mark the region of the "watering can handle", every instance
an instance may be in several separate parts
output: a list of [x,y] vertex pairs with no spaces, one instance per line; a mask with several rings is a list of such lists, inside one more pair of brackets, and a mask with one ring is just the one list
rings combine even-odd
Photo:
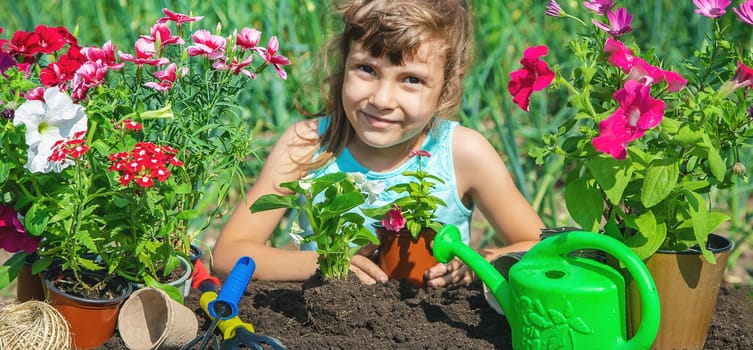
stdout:
[[579,231],[572,231],[550,237],[546,239],[532,249],[529,253],[550,255],[555,253],[565,259],[571,251],[582,249],[596,249],[604,251],[623,263],[638,286],[641,303],[641,322],[637,331],[625,344],[625,349],[647,349],[651,347],[658,332],[660,320],[660,303],[655,284],[645,265],[637,255],[620,241],[608,236],[591,232]]

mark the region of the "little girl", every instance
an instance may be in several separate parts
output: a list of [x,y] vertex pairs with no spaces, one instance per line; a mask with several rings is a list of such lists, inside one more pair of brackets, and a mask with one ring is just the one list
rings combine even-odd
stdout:
[[[268,245],[268,239],[285,213],[284,209],[251,213],[249,206],[260,196],[271,193],[286,194],[279,183],[297,180],[309,174],[316,176],[338,171],[363,173],[367,179],[385,181],[387,188],[394,183],[408,181],[400,173],[417,167],[418,157],[409,157],[412,151],[425,150],[432,156],[423,160],[425,169],[444,179],[444,186],[435,192],[448,206],[439,208],[438,215],[444,223],[453,223],[460,227],[466,244],[470,239],[470,220],[475,207],[479,208],[506,246],[481,252],[490,260],[506,252],[527,250],[538,241],[539,230],[544,226],[537,214],[517,189],[502,160],[488,141],[479,133],[451,121],[462,99],[462,78],[468,68],[473,41],[469,8],[464,0],[351,0],[339,7],[344,23],[344,30],[331,44],[328,53],[336,66],[326,80],[326,107],[320,117],[297,122],[287,129],[273,148],[256,182],[235,210],[223,230],[214,248],[214,271],[226,275],[241,255],[253,256],[257,266],[254,278],[264,280],[303,281],[313,275],[317,268],[315,251],[274,248]],[[426,285],[433,287],[470,283],[474,277],[472,271],[457,258],[448,264],[438,264],[425,272]],[[351,270],[364,283],[386,282],[388,276],[368,257],[371,252],[363,249],[351,260]],[[380,200],[390,203],[392,194],[385,192]]]

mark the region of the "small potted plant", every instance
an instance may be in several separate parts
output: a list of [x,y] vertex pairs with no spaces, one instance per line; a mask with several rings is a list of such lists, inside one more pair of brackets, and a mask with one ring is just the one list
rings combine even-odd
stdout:
[[[753,76],[751,52],[729,40],[729,31],[733,24],[753,25],[753,1],[747,1],[734,10],[737,18],[723,17],[730,2],[698,0],[696,13],[709,19],[713,32],[707,34],[703,46],[672,69],[651,51],[641,52],[637,44],[626,38],[632,30],[632,16],[627,8],[613,8],[612,1],[586,1],[580,11],[594,13],[592,21],[584,21],[564,11],[555,0],[548,3],[546,15],[575,20],[584,27],[583,34],[569,42],[577,64],[550,69],[544,58],[548,49],[544,44],[527,49],[521,62],[523,67],[512,73],[509,88],[515,102],[527,111],[531,93],[546,88],[565,88],[570,95],[566,108],[571,116],[544,136],[541,145],[530,152],[538,164],[562,162],[565,205],[573,220],[587,230],[606,233],[622,241],[647,263],[659,290],[662,306],[662,327],[655,345],[661,348],[702,348],[727,257],[732,247],[729,239],[714,233],[730,216],[714,208],[714,193],[734,186],[747,178],[743,155],[753,142],[751,115]],[[682,322],[697,322],[693,326]]]
[[290,235],[297,244],[316,243],[319,269],[325,280],[347,279],[352,256],[366,243],[377,243],[376,237],[364,226],[365,218],[355,209],[365,202],[368,197],[368,187],[357,185],[355,179],[358,175],[339,172],[315,178],[308,176],[300,180],[282,183],[281,187],[290,191],[290,195],[267,194],[257,199],[249,209],[253,212],[283,208],[295,209],[298,215],[305,215],[306,221],[311,228],[311,235],[300,235],[304,232],[296,222]]
[[[266,47],[260,46],[261,32],[250,28],[231,31],[230,35],[213,34],[204,29],[191,31],[192,23],[202,19],[163,9],[163,16],[127,50],[119,50],[109,41],[100,46],[84,46],[65,28],[40,25],[30,31],[17,30],[9,40],[0,38],[0,106],[4,114],[0,122],[0,142],[5,151],[0,156],[0,204],[16,212],[19,225],[13,227],[36,243],[38,258],[31,267],[34,274],[47,270],[55,287],[76,286],[76,291],[96,295],[108,281],[122,279],[134,285],[160,288],[179,301],[185,292],[166,284],[169,275],[185,262],[184,276],[190,276],[189,254],[191,241],[208,226],[215,214],[221,212],[231,186],[243,186],[242,166],[249,154],[252,137],[238,110],[237,97],[265,67],[274,67],[282,78],[287,77],[282,67],[290,62],[278,53],[278,40],[273,36]],[[31,246],[25,244],[23,252],[0,268],[0,288],[14,278]],[[254,68],[250,64],[254,55],[262,58]],[[91,279],[92,270],[104,280]]]
[[381,221],[375,227],[379,241],[378,257],[380,266],[392,279],[405,280],[415,286],[424,286],[423,275],[426,270],[438,263],[431,253],[431,245],[435,234],[443,225],[437,220],[436,211],[438,207],[447,205],[443,200],[432,194],[436,186],[445,183],[442,179],[423,170],[422,160],[431,156],[428,151],[411,151],[410,157],[417,157],[418,169],[404,171],[403,175],[414,180],[409,182],[396,184],[385,190],[405,194],[391,203],[378,208],[363,209],[364,214]]

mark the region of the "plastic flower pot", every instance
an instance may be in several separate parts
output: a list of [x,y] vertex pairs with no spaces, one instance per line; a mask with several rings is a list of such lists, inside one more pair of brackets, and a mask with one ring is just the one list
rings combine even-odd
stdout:
[[[108,284],[108,290],[113,294],[113,298],[97,300],[85,298],[70,294],[62,289],[60,275],[65,279],[73,274],[69,271],[59,272],[49,269],[45,274],[44,280],[47,293],[47,301],[55,307],[63,316],[68,323],[71,335],[73,348],[87,349],[96,347],[106,342],[114,333],[120,305],[132,292],[131,284],[119,277],[113,278]],[[103,278],[102,274],[94,272],[81,272],[85,279],[92,284]]]
[[423,229],[419,234],[418,238],[414,239],[408,230],[402,230],[398,232],[387,231],[383,226],[375,225],[377,235],[380,242],[378,252],[379,266],[390,278],[400,281],[404,281],[416,287],[425,287],[424,273],[430,268],[438,263],[432,254],[431,249],[431,244],[436,233],[433,229]]
[[[659,296],[661,312],[660,328],[652,349],[703,349],[726,265],[733,243],[727,238],[711,233],[706,247],[715,255],[716,264],[710,264],[701,254],[700,249],[690,249],[682,251],[660,250],[646,260],[646,266],[654,279]],[[637,298],[634,283],[630,282],[628,289],[628,334],[634,334],[641,318],[640,302]]]

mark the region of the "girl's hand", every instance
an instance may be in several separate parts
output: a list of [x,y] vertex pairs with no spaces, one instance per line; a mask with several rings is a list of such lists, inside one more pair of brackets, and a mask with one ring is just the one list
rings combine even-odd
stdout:
[[368,244],[359,250],[359,252],[355,254],[351,260],[350,270],[358,277],[363,284],[371,285],[377,283],[384,283],[388,281],[388,277],[384,271],[371,259],[378,247],[373,244]]
[[427,270],[425,274],[426,285],[433,288],[440,287],[445,287],[457,285],[468,286],[475,278],[475,273],[465,264],[459,259],[456,258],[446,264],[440,263]]

